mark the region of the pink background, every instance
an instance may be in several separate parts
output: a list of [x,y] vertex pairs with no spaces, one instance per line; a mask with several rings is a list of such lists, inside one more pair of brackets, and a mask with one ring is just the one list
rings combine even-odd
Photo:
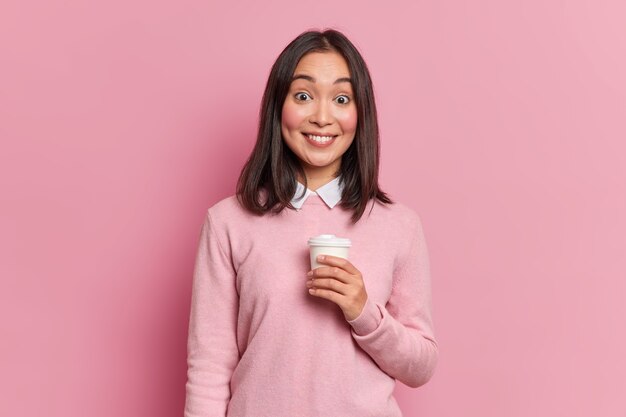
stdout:
[[355,1],[282,2],[116,1],[107,2],[3,0],[0,4],[0,272],[1,276],[0,411],[1,416],[127,417],[183,415],[186,374],[186,343],[193,263],[203,215],[211,204],[233,193],[237,176],[254,142],[260,97],[272,62],[289,41],[308,28],[333,27],[343,31],[360,48],[371,70],[379,107],[382,139],[381,183],[384,190],[421,213],[431,254],[435,327],[441,358],[434,378],[416,391],[398,383],[396,393],[406,417],[626,416],[626,220],[626,4],[620,0],[433,1],[389,3],[385,10]]

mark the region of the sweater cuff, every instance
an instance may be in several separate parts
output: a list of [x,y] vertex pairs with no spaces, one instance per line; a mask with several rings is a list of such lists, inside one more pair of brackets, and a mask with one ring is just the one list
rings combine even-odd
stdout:
[[348,322],[352,327],[357,335],[366,335],[372,332],[378,328],[383,316],[378,306],[370,300],[369,295],[368,297],[362,311],[358,317],[353,320],[348,320]]

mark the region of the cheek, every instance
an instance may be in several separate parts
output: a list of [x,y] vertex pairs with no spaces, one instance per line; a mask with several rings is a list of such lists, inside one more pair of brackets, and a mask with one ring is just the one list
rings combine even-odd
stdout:
[[298,128],[302,123],[304,117],[299,109],[287,102],[283,106],[281,117],[281,121],[282,127],[291,130]]
[[352,132],[356,130],[357,125],[358,117],[356,109],[353,109],[342,114],[339,120],[341,127],[344,132]]

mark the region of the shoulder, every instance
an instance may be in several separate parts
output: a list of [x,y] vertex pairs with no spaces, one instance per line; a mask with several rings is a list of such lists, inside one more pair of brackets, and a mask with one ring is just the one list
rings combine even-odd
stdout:
[[391,210],[394,221],[395,231],[396,257],[394,263],[394,270],[399,265],[407,263],[414,262],[419,258],[424,256],[426,248],[426,237],[422,222],[422,217],[416,207],[397,202],[389,206]]
[[421,228],[421,217],[416,209],[406,204],[397,201],[392,204],[383,204],[376,200],[376,208],[372,211],[379,211],[381,217],[383,217],[385,222],[387,222],[399,231],[402,232],[414,233],[417,229]]
[[222,215],[226,213],[231,212],[240,208],[236,195],[232,194],[219,200],[210,206],[207,211],[212,215],[216,216]]
[[230,224],[235,224],[242,221],[244,219],[249,215],[240,204],[236,195],[233,194],[219,200],[210,206],[206,211],[206,216],[210,221],[213,226],[221,228],[226,227]]
[[232,236],[241,226],[245,227],[244,221],[248,215],[240,206],[235,194],[219,200],[206,209],[203,220],[204,227],[209,233],[214,235],[226,254],[230,253],[231,241]]

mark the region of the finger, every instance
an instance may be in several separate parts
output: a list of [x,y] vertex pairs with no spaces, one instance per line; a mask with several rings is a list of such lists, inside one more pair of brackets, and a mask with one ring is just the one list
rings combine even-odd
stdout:
[[309,293],[314,296],[321,298],[324,298],[331,301],[340,306],[341,298],[344,296],[332,290],[323,289],[319,288],[309,288]]
[[328,255],[320,255],[324,257],[321,259],[318,258],[318,261],[331,266],[336,266],[341,268],[345,270],[351,274],[358,274],[359,270],[348,260],[344,258]]
[[313,280],[309,286],[316,289],[324,289],[333,291],[338,293],[342,295],[347,295],[350,289],[349,286],[333,278],[318,278]]
[[339,267],[331,266],[323,266],[314,269],[312,274],[310,278],[331,277],[335,278],[343,283],[348,284],[352,281],[352,277],[344,270]]

